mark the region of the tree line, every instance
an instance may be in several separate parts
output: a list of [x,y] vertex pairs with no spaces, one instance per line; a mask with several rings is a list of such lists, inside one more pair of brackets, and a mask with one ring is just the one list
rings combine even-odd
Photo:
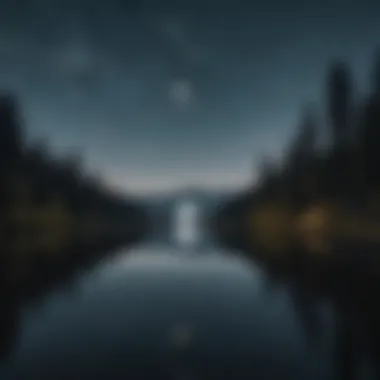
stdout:
[[[325,79],[324,110],[321,114],[310,103],[302,107],[297,132],[287,146],[287,153],[281,161],[265,160],[257,184],[222,206],[216,214],[212,225],[217,239],[231,246],[239,248],[263,267],[270,276],[271,284],[288,284],[299,304],[299,312],[308,327],[313,325],[318,312],[311,316],[309,312],[310,305],[318,305],[318,300],[326,298],[334,302],[336,324],[335,335],[336,374],[338,379],[355,379],[358,374],[358,358],[365,352],[368,356],[376,378],[380,377],[380,329],[377,299],[379,293],[380,191],[380,49],[374,53],[368,91],[363,95],[358,94],[348,63],[338,60],[329,65]],[[319,138],[323,134],[328,136],[322,145]]]
[[20,107],[16,97],[8,92],[0,96],[0,235],[1,268],[5,274],[43,263],[61,263],[68,260],[68,255],[74,255],[75,247],[81,247],[82,252],[72,260],[80,260],[80,256],[92,246],[111,243],[117,241],[126,243],[138,240],[144,235],[146,219],[143,205],[132,198],[112,192],[97,179],[85,173],[78,159],[72,156],[58,158],[49,153],[46,144],[26,144]]
[[[277,162],[273,160],[263,160],[258,181],[253,187],[228,204],[224,205],[216,217],[215,228],[221,238],[231,238],[236,242],[248,239],[247,235],[256,236],[263,233],[265,223],[273,229],[276,224],[278,234],[280,229],[279,224],[291,226],[294,222],[294,215],[300,215],[313,206],[319,205],[320,214],[325,216],[326,221],[340,214],[340,222],[343,215],[361,215],[361,221],[368,221],[367,225],[380,216],[380,171],[378,167],[380,160],[380,49],[374,55],[371,71],[370,88],[364,96],[358,94],[349,65],[342,60],[335,61],[328,67],[325,82],[324,111],[320,114],[316,107],[307,102],[301,109],[299,122],[295,135],[287,145],[285,156]],[[375,229],[372,235],[379,234],[380,229]],[[314,211],[314,223],[318,219]],[[266,218],[262,216],[265,208]]]

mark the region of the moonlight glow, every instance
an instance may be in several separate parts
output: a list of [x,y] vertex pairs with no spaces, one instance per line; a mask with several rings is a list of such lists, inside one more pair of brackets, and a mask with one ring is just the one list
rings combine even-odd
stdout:
[[193,91],[192,87],[190,83],[186,81],[175,81],[170,85],[169,92],[169,99],[174,103],[180,105],[185,105],[189,104],[191,100],[193,95]]

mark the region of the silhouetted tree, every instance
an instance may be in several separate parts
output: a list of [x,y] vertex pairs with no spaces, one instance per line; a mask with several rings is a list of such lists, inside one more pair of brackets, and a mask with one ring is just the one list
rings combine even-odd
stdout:
[[359,140],[361,144],[366,179],[365,179],[367,186],[378,186],[380,183],[380,176],[378,166],[380,155],[379,143],[380,139],[380,50],[375,54],[372,72],[373,84],[371,94],[364,106],[363,115],[363,119],[361,127],[359,131]]
[[316,145],[318,133],[318,123],[314,109],[309,105],[304,107],[303,111],[301,115],[301,120],[295,138],[291,144],[288,154],[286,169],[292,200],[296,206],[301,206],[306,200],[306,194],[312,184],[312,177],[315,173],[314,169],[314,165],[316,150]]
[[278,189],[279,181],[279,169],[273,157],[267,156],[262,159],[259,166],[258,173],[259,173],[258,180],[259,185],[262,190],[261,193],[267,197],[271,197],[275,195]]
[[2,168],[5,164],[8,168],[15,161],[20,159],[22,152],[22,135],[20,123],[20,116],[17,103],[15,99],[12,96],[5,94],[0,95],[0,151]]
[[350,138],[350,121],[352,102],[352,87],[349,69],[345,63],[341,61],[336,62],[330,67],[328,75],[328,87],[327,91],[328,113],[329,120],[332,128],[332,138],[333,146],[336,148],[341,146],[347,144]]
[[[62,251],[61,257],[56,260],[57,256],[44,251],[42,262],[40,250],[45,250],[45,245],[66,244],[62,239],[73,240],[66,245],[70,247],[84,241],[90,247],[117,241],[126,243],[134,241],[142,237],[145,227],[145,215],[142,205],[129,198],[116,194],[84,174],[78,155],[61,158],[53,157],[45,141],[24,148],[20,120],[20,114],[15,99],[9,95],[0,95],[0,254],[0,286],[9,286],[10,276],[17,281],[20,277],[38,273],[33,266],[37,263],[48,261],[51,269],[55,261],[61,263],[70,255],[67,251]],[[74,257],[77,262],[83,261],[84,251]],[[26,236],[28,240],[25,246],[22,239]],[[14,268],[16,275],[11,274]],[[13,254],[17,249],[17,255]]]
[[318,128],[318,124],[315,113],[311,106],[306,106],[303,110],[300,123],[294,140],[291,142],[288,154],[288,165],[293,171],[305,170],[305,168],[309,167],[314,158],[316,147]]
[[375,50],[373,58],[372,75],[371,79],[372,85],[372,89],[373,96],[374,96],[378,98],[380,97],[380,48],[379,48]]
[[[359,237],[350,236],[351,228],[367,230],[366,224],[371,222],[369,215],[372,210],[364,201],[372,195],[378,195],[380,188],[380,171],[378,167],[380,162],[380,49],[375,54],[372,71],[370,96],[358,105],[353,103],[350,73],[345,62],[336,62],[329,67],[328,77],[327,110],[331,135],[332,149],[316,150],[315,146],[319,123],[308,107],[304,110],[299,128],[285,159],[284,171],[274,170],[272,165],[265,165],[262,178],[245,196],[241,195],[227,204],[216,219],[232,226],[228,242],[236,242],[237,247],[245,241],[247,254],[278,279],[294,283],[294,291],[306,326],[312,331],[319,332],[318,320],[313,310],[306,307],[314,303],[313,297],[328,298],[334,304],[336,311],[336,350],[337,378],[345,379],[356,378],[361,351],[365,347],[373,363],[375,378],[380,378],[380,318],[376,300],[379,294],[378,239],[373,241],[366,240],[365,232]],[[328,242],[323,250],[325,255],[313,256],[298,244],[299,235],[291,241],[291,249],[284,251],[285,263],[274,270],[277,261],[273,256],[256,248],[265,248],[253,241],[259,232],[247,229],[244,235],[244,217],[261,211],[276,201],[279,193],[279,185],[283,180],[289,186],[295,205],[302,207],[321,203],[316,205],[326,217],[315,218],[316,236],[320,228],[326,232]],[[304,185],[313,169],[324,190],[316,194],[318,198],[312,199],[312,188]],[[340,226],[346,224],[344,218],[351,219],[358,205],[362,217],[347,221],[347,227],[342,228],[344,234],[339,234]],[[294,212],[285,222],[293,223]],[[361,198],[360,202],[355,202],[355,198]],[[375,208],[377,222],[379,214]],[[247,240],[247,235],[254,237]]]
[[335,196],[341,197],[349,193],[349,179],[350,175],[347,169],[350,165],[352,157],[352,151],[349,155],[350,145],[352,142],[353,133],[352,128],[352,109],[353,105],[351,76],[347,65],[342,61],[337,61],[331,65],[328,75],[328,92],[327,96],[328,114],[332,135],[332,156],[326,173],[331,186],[330,191]]
[[3,279],[7,276],[6,265],[9,258],[9,244],[15,232],[15,228],[10,221],[10,212],[12,192],[12,185],[11,178],[19,165],[22,157],[22,140],[18,109],[16,101],[13,97],[8,94],[2,94],[0,97],[0,216],[3,227],[3,231],[0,238],[0,256],[1,261],[0,265],[1,277]]

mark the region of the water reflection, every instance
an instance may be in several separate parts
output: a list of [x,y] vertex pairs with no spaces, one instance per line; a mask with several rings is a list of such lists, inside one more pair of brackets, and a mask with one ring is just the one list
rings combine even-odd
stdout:
[[1,297],[1,303],[0,303],[2,312],[0,314],[0,363],[7,359],[13,347],[17,337],[19,320],[20,316],[20,306],[17,300],[12,297],[12,295],[6,294],[3,293]]
[[178,201],[174,208],[172,224],[172,243],[178,247],[178,251],[182,250],[185,253],[194,253],[194,251],[201,250],[203,241],[202,234],[200,230],[201,220],[201,213],[200,208],[194,200],[185,198]]
[[277,262],[269,255],[267,260],[263,259],[264,255],[246,251],[246,255],[254,260],[257,254],[259,266],[267,273],[268,279],[267,288],[270,293],[281,287],[286,288],[290,295],[300,323],[310,342],[316,343],[326,327],[321,319],[321,304],[327,304],[332,311],[331,332],[333,336],[333,349],[332,356],[334,363],[334,379],[380,378],[380,312],[377,306],[377,299],[380,289],[380,282],[374,266],[368,265],[370,257],[374,255],[367,247],[350,245],[340,251],[334,252],[334,260],[316,263],[310,260],[306,261],[301,258],[306,257],[305,253],[295,251],[289,256],[287,261]]
[[185,255],[175,246],[162,243],[146,243],[125,250],[76,277],[68,276],[70,286],[52,289],[46,294],[35,290],[28,296],[3,291],[1,299],[0,333],[1,379],[54,378],[72,378],[81,374],[89,378],[144,378],[161,375],[165,378],[226,378],[231,379],[251,377],[306,379],[339,379],[378,378],[379,372],[380,343],[379,312],[375,302],[379,284],[378,277],[367,274],[353,275],[352,269],[339,267],[334,275],[323,283],[330,282],[330,289],[319,287],[321,273],[314,273],[310,268],[282,270],[278,267],[267,265],[264,271],[251,260],[232,250],[228,251],[211,245],[200,254]]
[[118,246],[120,246],[120,242],[113,242],[109,241],[107,244],[94,246],[87,244],[84,246],[77,244],[72,247],[70,254],[64,257],[76,257],[75,260],[60,261],[58,265],[45,266],[40,263],[35,263],[39,265],[26,267],[24,271],[20,271],[21,264],[17,262],[12,266],[2,265],[2,272],[0,290],[0,365],[6,366],[10,361],[14,349],[18,348],[18,340],[20,333],[20,329],[23,329],[25,324],[25,310],[38,310],[47,303],[46,299],[54,299],[54,295],[57,291],[66,292],[76,291],[76,283],[83,273],[94,265],[99,265],[104,257],[106,257]]
[[[330,356],[331,336],[324,334],[315,345],[307,345],[308,339],[301,329],[289,290],[280,286],[269,294],[263,286],[266,275],[233,252],[226,252],[216,247],[203,255],[185,256],[173,246],[147,244],[122,252],[114,259],[104,263],[79,280],[75,281],[70,290],[57,290],[49,294],[39,308],[18,308],[19,316],[4,323],[19,321],[17,342],[1,370],[0,377],[6,379],[33,378],[72,378],[80,375],[87,378],[157,378],[179,378],[183,377],[240,379],[254,376],[319,379],[331,372]],[[321,312],[321,323],[328,327],[329,314],[327,309]]]

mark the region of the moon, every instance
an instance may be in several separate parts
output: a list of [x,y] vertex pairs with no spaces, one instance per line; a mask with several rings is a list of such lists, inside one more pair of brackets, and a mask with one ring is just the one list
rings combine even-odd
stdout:
[[177,80],[179,81],[174,81],[170,84],[169,91],[169,99],[174,103],[181,106],[185,106],[189,104],[191,101],[193,97],[193,90],[192,86],[190,82],[185,80]]

